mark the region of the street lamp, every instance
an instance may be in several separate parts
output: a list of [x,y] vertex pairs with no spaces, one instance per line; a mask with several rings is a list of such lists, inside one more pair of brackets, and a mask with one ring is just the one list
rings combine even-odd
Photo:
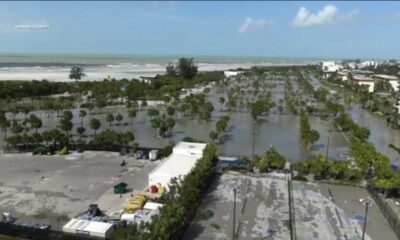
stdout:
[[327,143],[326,154],[326,159],[325,159],[327,163],[328,159],[329,149],[330,142],[330,138],[328,135],[327,139]]
[[233,190],[234,198],[233,213],[233,219],[232,234],[232,240],[236,239],[235,238],[235,234],[236,218],[236,197],[238,188],[236,187],[234,187]]
[[366,209],[365,207],[365,215],[363,227],[362,240],[366,239],[365,238],[365,235],[367,222],[368,216],[368,211],[370,202],[371,201],[367,200],[365,202]]

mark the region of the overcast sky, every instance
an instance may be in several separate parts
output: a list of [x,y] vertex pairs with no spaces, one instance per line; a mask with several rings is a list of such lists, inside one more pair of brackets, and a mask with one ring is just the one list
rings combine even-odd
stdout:
[[[368,58],[400,58],[400,2],[243,2],[185,2],[177,1],[155,2],[77,2],[0,2],[0,52],[76,53],[144,54],[159,55],[195,55],[299,57]],[[16,25],[49,25],[48,29],[17,29]]]

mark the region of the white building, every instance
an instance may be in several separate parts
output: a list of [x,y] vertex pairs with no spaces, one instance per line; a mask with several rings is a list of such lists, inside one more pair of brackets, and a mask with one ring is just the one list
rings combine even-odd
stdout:
[[332,73],[338,72],[340,70],[341,66],[337,64],[333,61],[324,61],[322,62],[321,63],[321,69],[323,73],[324,78],[326,78],[330,77]]
[[358,84],[359,85],[364,85],[368,86],[368,92],[373,92],[374,90],[375,83],[374,79],[369,77],[357,75],[353,75],[352,80],[354,82]]
[[359,68],[370,67],[374,67],[375,69],[378,64],[377,62],[373,61],[364,61],[359,64],[358,65]]
[[183,179],[192,169],[195,165],[198,160],[203,156],[203,151],[207,145],[202,143],[198,143],[180,142],[173,149],[173,153],[160,163],[153,171],[149,173],[149,187],[153,185],[159,185],[164,186],[168,191],[168,184],[170,183],[171,179],[175,177],[179,179]]
[[347,81],[348,79],[349,72],[347,71],[342,71],[338,72],[338,75],[342,81]]
[[379,74],[375,74],[371,76],[373,77],[375,81],[388,81],[391,85],[394,90],[397,91],[399,86],[399,80],[396,76],[390,75]]
[[110,238],[112,235],[114,229],[114,225],[110,223],[101,222],[78,219],[72,218],[68,223],[64,225],[62,231],[66,233],[76,234],[79,235],[96,237],[103,238]]
[[241,71],[224,71],[224,74],[226,78],[230,77],[231,76],[236,76],[241,73],[243,72]]

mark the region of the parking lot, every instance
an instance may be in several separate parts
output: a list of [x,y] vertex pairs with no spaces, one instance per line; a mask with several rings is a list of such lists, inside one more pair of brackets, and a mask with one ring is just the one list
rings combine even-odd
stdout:
[[[288,185],[285,176],[267,175],[249,175],[234,173],[226,173],[216,177],[210,190],[204,198],[196,216],[184,236],[184,240],[195,239],[201,240],[216,239],[231,239],[234,233],[237,239],[290,239],[288,196]],[[365,206],[359,199],[367,199],[371,201],[367,224],[365,240],[376,239],[395,240],[397,238],[378,207],[372,199],[366,189],[356,187],[293,181],[293,200],[295,220],[295,230],[297,239],[301,240],[316,239],[347,239],[352,240],[361,239]],[[236,230],[233,234],[233,202],[234,198],[233,191],[234,187],[238,188],[236,210]]]
[[[129,191],[140,191],[147,187],[148,181],[148,173],[158,165],[158,161],[136,160],[132,157],[121,157],[118,153],[86,151],[82,153],[74,152],[65,156],[32,156],[32,154],[0,154],[0,212],[10,212],[13,216],[18,218],[17,222],[45,223],[52,225],[53,229],[60,229],[65,222],[86,210],[90,204],[97,203],[102,211],[112,211],[121,209],[122,205],[130,196],[129,192],[120,196],[113,193],[113,186],[120,182],[127,182]],[[121,166],[122,160],[126,160],[126,166]]]
[[290,239],[288,198],[287,183],[285,179],[269,177],[255,177],[237,174],[223,174],[215,180],[209,192],[205,197],[195,219],[190,226],[183,239],[232,239],[233,230],[233,200],[234,202],[233,188],[237,187],[236,210],[236,239]]

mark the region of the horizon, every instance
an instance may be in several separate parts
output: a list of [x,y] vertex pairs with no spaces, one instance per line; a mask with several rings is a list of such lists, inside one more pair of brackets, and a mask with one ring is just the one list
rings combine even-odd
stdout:
[[155,58],[159,57],[172,58],[181,58],[179,57],[188,58],[192,58],[196,61],[196,57],[205,58],[243,58],[266,59],[297,59],[301,60],[305,59],[314,60],[330,60],[334,61],[345,60],[389,60],[393,59],[396,60],[400,60],[400,58],[383,58],[373,57],[369,58],[353,57],[345,57],[341,58],[337,57],[322,57],[314,56],[316,57],[288,56],[279,56],[257,55],[223,55],[183,54],[146,54],[124,53],[108,53],[104,52],[90,53],[80,52],[82,53],[74,52],[0,52],[0,57],[12,57],[14,56],[18,57],[25,56],[59,56],[59,55],[75,57],[101,57],[110,58],[114,57],[127,58],[137,58],[142,57]]

